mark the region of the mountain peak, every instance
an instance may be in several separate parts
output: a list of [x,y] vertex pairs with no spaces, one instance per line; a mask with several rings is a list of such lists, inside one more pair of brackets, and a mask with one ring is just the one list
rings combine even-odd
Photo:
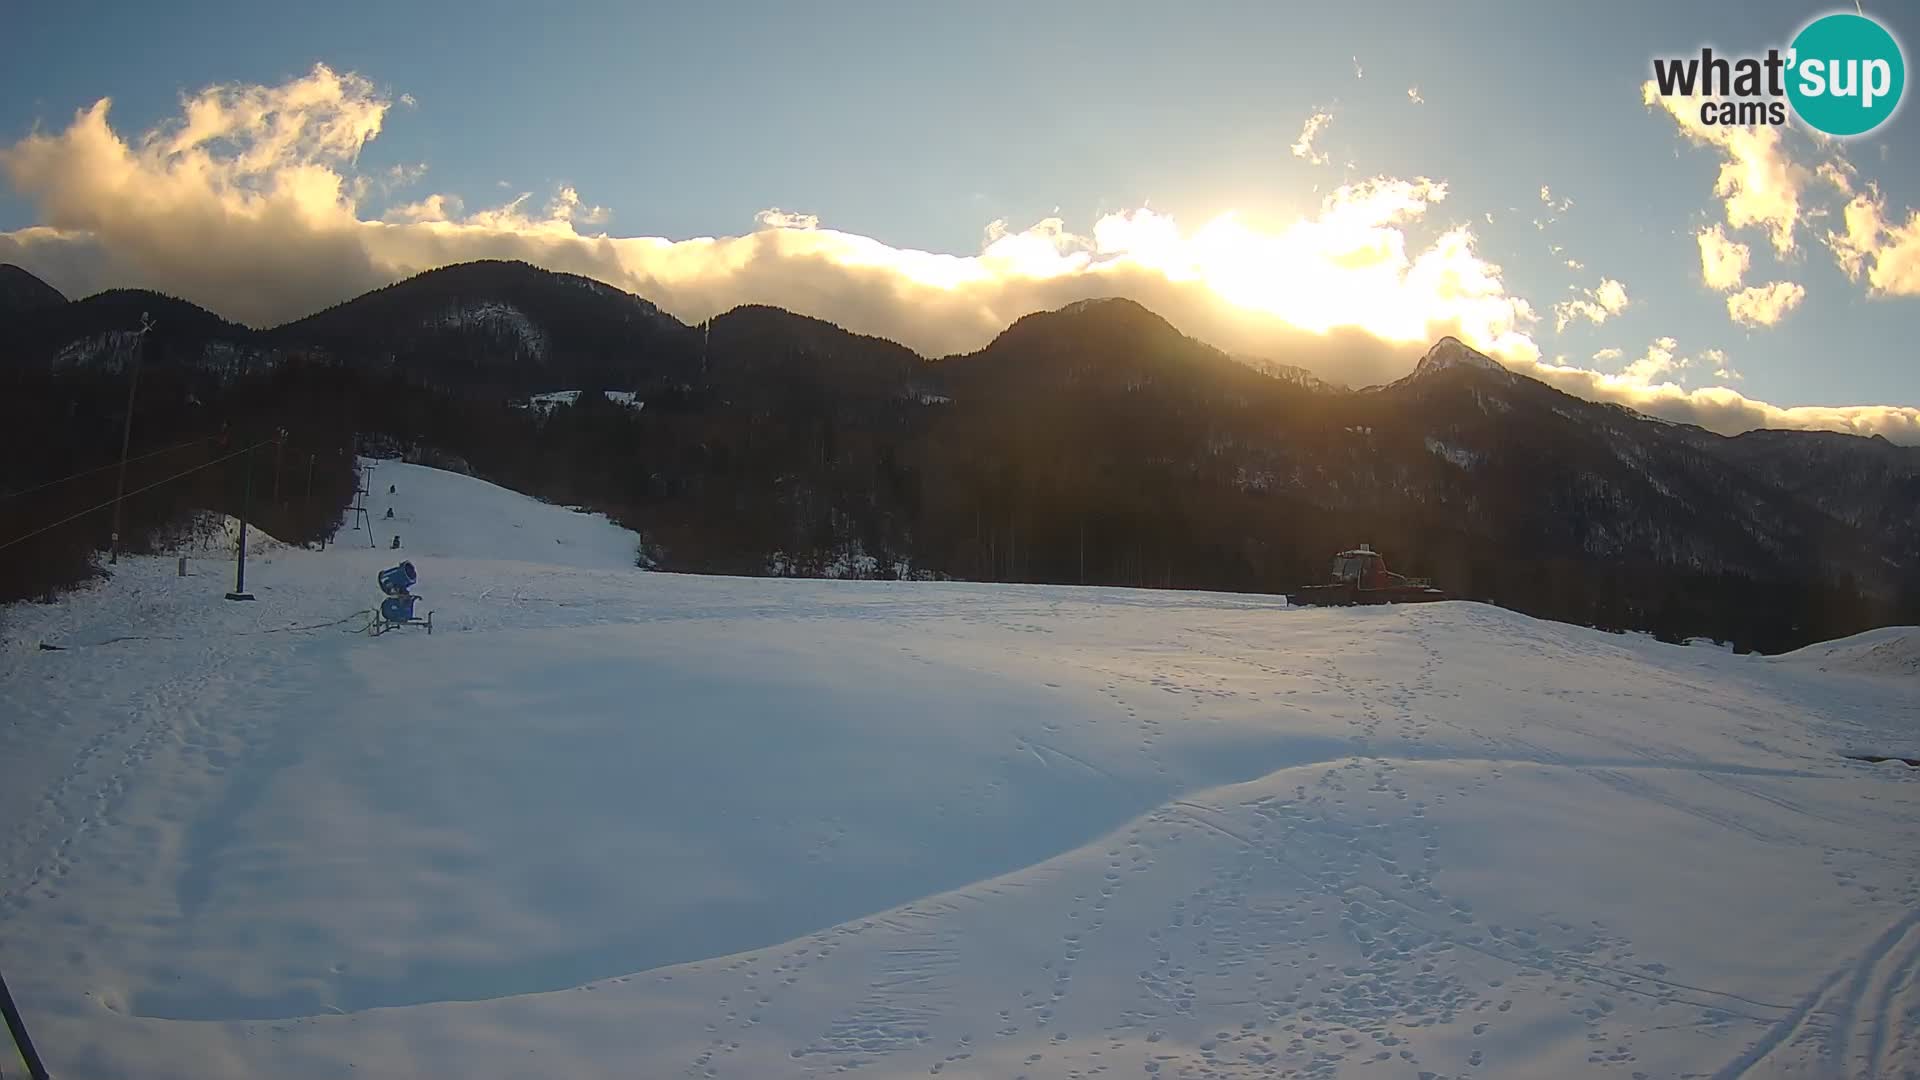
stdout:
[[1120,296],[1102,296],[1082,299],[1067,304],[1058,309],[1058,313],[1064,314],[1085,312],[1103,309],[1130,313],[1134,311],[1149,311],[1144,306],[1129,298]]
[[1416,376],[1458,367],[1471,367],[1503,374],[1507,373],[1505,366],[1449,335],[1439,339],[1419,361],[1414,372]]
[[67,302],[67,297],[26,269],[11,263],[0,263],[0,313],[20,313],[60,305]]

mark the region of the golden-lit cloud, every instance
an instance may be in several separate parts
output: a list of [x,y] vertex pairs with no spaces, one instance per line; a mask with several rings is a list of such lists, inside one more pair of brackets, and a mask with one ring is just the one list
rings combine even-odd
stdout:
[[1578,298],[1553,304],[1556,332],[1560,332],[1577,319],[1583,319],[1598,326],[1626,309],[1630,302],[1624,285],[1616,279],[1604,278],[1596,288],[1582,291]]
[[1700,253],[1702,280],[1709,288],[1723,292],[1739,288],[1750,265],[1750,250],[1747,245],[1729,238],[1720,224],[1716,223],[1696,233]]
[[1328,155],[1314,148],[1314,141],[1332,120],[1332,114],[1325,112],[1316,112],[1306,120],[1299,136],[1290,148],[1293,156],[1300,158],[1315,166],[1325,165],[1329,159]]
[[1870,185],[1852,196],[1843,211],[1843,230],[1827,232],[1825,239],[1840,268],[1854,281],[1864,280],[1873,294],[1896,296],[1920,296],[1920,212],[1907,210],[1905,221],[1889,221],[1885,200],[1875,185]]
[[1752,327],[1774,325],[1805,298],[1805,288],[1797,283],[1786,281],[1776,281],[1760,286],[1750,287],[1727,297],[1727,304],[1730,318],[1736,323]]
[[1701,350],[1699,357],[1703,364],[1711,367],[1715,378],[1738,381],[1744,378],[1733,366],[1723,350],[1709,348]]
[[1619,376],[1624,383],[1641,386],[1651,385],[1656,379],[1671,373],[1678,367],[1687,366],[1687,360],[1676,360],[1675,351],[1678,347],[1677,341],[1670,337],[1663,337],[1651,342],[1643,355],[1626,366]]
[[[953,254],[903,248],[831,227],[813,214],[770,208],[742,235],[681,239],[603,234],[607,213],[567,186],[475,208],[446,191],[370,206],[383,184],[419,181],[418,167],[368,180],[356,166],[361,152],[382,130],[391,102],[368,82],[321,67],[276,87],[213,87],[183,99],[178,117],[150,131],[127,135],[111,127],[107,100],[79,112],[65,129],[33,133],[0,150],[0,171],[38,211],[41,224],[0,235],[0,260],[22,264],[72,296],[120,285],[161,289],[254,325],[273,325],[435,267],[482,258],[513,259],[594,278],[641,295],[682,320],[696,321],[749,302],[776,305],[901,342],[928,356],[976,350],[1022,315],[1095,296],[1127,295],[1186,332],[1236,354],[1284,360],[1353,386],[1404,376],[1433,340],[1449,334],[1554,385],[1680,419],[1710,418],[1712,425],[1832,426],[1920,438],[1912,410],[1782,410],[1726,391],[1680,391],[1644,365],[1645,380],[1538,362],[1537,313],[1482,253],[1472,224],[1435,219],[1449,192],[1442,181],[1379,176],[1340,186],[1291,219],[1258,222],[1230,212],[1192,221],[1145,208],[1108,213],[1081,229],[1056,216],[1029,224],[994,222],[975,253]],[[1627,306],[1625,287],[1607,278],[1576,300],[1610,316]],[[1877,227],[1880,261],[1893,231]],[[1862,274],[1882,264],[1862,255]]]
[[1717,149],[1724,158],[1713,191],[1723,202],[1727,224],[1736,229],[1754,227],[1765,231],[1777,253],[1784,255],[1796,250],[1795,230],[1802,218],[1802,195],[1811,174],[1788,157],[1782,144],[1780,129],[1770,126],[1705,125],[1700,121],[1701,96],[1661,96],[1651,80],[1642,85],[1642,100],[1647,106],[1662,108],[1671,116],[1684,136],[1695,143]]
[[[1678,354],[1679,343],[1669,336],[1650,343],[1645,352],[1619,372],[1609,373],[1545,362],[1509,364],[1516,370],[1581,398],[1624,405],[1646,414],[1694,425],[1727,435],[1763,428],[1826,430],[1865,436],[1880,435],[1899,443],[1920,444],[1920,407],[1882,405],[1782,407],[1749,398],[1726,386],[1684,388],[1668,377],[1683,369],[1712,367],[1715,377],[1733,380],[1741,378],[1723,351],[1707,348],[1690,357]],[[1615,361],[1622,355],[1618,350],[1603,350]]]

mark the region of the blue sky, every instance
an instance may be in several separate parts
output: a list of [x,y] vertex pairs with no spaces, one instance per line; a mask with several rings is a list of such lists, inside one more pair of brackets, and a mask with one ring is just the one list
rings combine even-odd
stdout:
[[[355,212],[366,220],[432,192],[458,196],[470,212],[528,192],[537,204],[565,185],[612,216],[586,232],[678,239],[750,233],[766,207],[818,216],[821,226],[898,248],[976,255],[993,220],[1018,231],[1053,215],[1083,234],[1104,214],[1144,207],[1196,226],[1227,210],[1259,228],[1312,216],[1332,189],[1375,176],[1443,180],[1447,196],[1404,225],[1408,243],[1422,246],[1452,226],[1471,226],[1474,250],[1540,317],[1527,333],[1544,359],[1609,372],[1669,337],[1678,355],[1718,350],[1741,379],[1717,380],[1703,361],[1667,373],[1687,390],[1719,381],[1774,405],[1920,405],[1920,373],[1905,343],[1920,333],[1920,296],[1871,295],[1868,280],[1850,280],[1820,237],[1839,224],[1846,196],[1809,183],[1794,252],[1777,256],[1761,229],[1727,230],[1752,251],[1744,286],[1791,280],[1806,298],[1769,327],[1735,325],[1723,294],[1704,285],[1696,231],[1726,217],[1713,188],[1724,156],[1686,139],[1672,117],[1640,101],[1652,56],[1779,46],[1822,6],[1793,3],[1560,5],[1479,2],[1207,5],[1073,4],[566,5],[560,13],[489,4],[194,5],[187,16],[158,5],[38,4],[11,10],[0,54],[0,145],[67,127],[78,110],[112,97],[111,128],[128,140],[179,117],[182,98],[213,84],[281,85],[320,64],[364,77],[393,104],[351,168],[370,177],[398,164],[427,166],[410,184],[363,194]],[[1840,151],[1898,223],[1920,202],[1916,110]],[[1630,302],[1597,326],[1581,317],[1559,332],[1550,307],[1608,279],[1620,282]],[[0,231],[52,223],[49,195],[17,181],[0,192]],[[1332,116],[1313,144],[1329,161],[1316,167],[1289,150],[1313,113]],[[1782,148],[1809,171],[1835,152],[1794,131]],[[1904,42],[1920,41],[1920,16],[1867,5]],[[1543,185],[1571,206],[1553,211],[1539,197]]]

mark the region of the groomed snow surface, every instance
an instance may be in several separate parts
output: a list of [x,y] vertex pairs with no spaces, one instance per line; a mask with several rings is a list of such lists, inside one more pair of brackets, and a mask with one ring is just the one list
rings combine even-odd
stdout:
[[[1913,1076],[1920,1066],[1920,768],[1848,761],[1849,752],[1920,757],[1920,688],[1910,664],[1916,631],[1886,631],[1774,661],[1586,631],[1472,604],[1289,610],[1274,598],[1111,589],[681,577],[634,570],[634,537],[607,523],[444,472],[384,462],[372,473],[372,533],[345,529],[324,553],[264,544],[248,563],[253,604],[223,602],[231,567],[200,549],[181,579],[171,558],[124,559],[113,580],[60,601],[0,611],[0,964],[58,1077],[1190,1077]],[[354,635],[382,566],[412,558],[436,630]]]

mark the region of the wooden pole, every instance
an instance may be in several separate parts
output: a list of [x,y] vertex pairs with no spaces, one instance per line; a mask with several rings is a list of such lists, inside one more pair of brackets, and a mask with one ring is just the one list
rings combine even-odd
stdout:
[[145,337],[153,324],[143,311],[140,328],[137,332],[130,367],[129,389],[123,429],[123,441],[110,536],[109,563],[116,564],[119,544],[131,428]]

